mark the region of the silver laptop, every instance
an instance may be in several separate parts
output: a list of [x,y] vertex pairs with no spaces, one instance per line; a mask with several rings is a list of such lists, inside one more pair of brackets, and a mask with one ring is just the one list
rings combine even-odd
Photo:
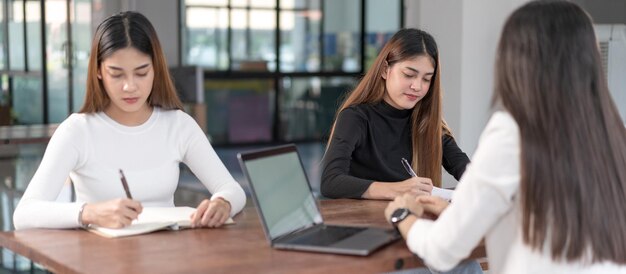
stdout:
[[250,185],[252,196],[261,219],[266,236],[273,248],[284,249],[366,256],[381,247],[398,239],[399,235],[395,230],[369,227],[360,227],[325,225],[316,201],[305,173],[297,150],[294,144],[238,154],[238,158],[243,171]]

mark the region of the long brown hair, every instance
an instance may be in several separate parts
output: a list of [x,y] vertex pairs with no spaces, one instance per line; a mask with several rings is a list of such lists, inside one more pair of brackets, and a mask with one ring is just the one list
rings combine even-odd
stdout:
[[131,11],[125,11],[109,17],[99,25],[93,38],[88,66],[87,84],[85,100],[79,113],[90,113],[102,111],[110,104],[110,99],[105,90],[101,79],[97,77],[99,68],[102,61],[111,55],[117,50],[132,47],[145,54],[149,55],[152,59],[154,71],[154,81],[152,91],[147,101],[150,106],[156,106],[166,109],[182,109],[182,104],[178,97],[170,76],[165,58],[155,30],[147,18],[139,13]]
[[495,69],[496,73],[494,104],[501,104],[514,118],[519,126],[521,142],[521,176],[520,197],[522,212],[523,241],[534,249],[542,250],[545,242],[553,259],[571,261],[588,259],[592,262],[610,261],[626,265],[626,154],[626,130],[608,90],[591,19],[579,6],[565,1],[542,1],[529,3],[516,10],[507,20],[501,35]]
[[[370,68],[354,90],[350,92],[339,108],[336,117],[342,111],[348,107],[360,104],[374,104],[382,101],[386,91],[385,80],[381,77],[385,70],[396,63],[420,56],[428,56],[435,68],[428,94],[416,104],[411,115],[412,157],[412,167],[421,176],[431,178],[435,186],[441,186],[442,138],[442,133],[452,135],[442,118],[442,94],[440,86],[440,74],[438,52],[436,42],[430,34],[418,29],[402,29],[393,35],[383,48]],[[336,118],[331,131],[328,145],[332,140],[336,122]]]

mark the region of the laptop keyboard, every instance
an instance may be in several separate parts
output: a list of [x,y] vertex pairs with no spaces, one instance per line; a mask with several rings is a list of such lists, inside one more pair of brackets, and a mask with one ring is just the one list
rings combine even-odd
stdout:
[[358,233],[366,229],[366,228],[349,227],[327,226],[323,226],[318,229],[312,231],[294,239],[288,242],[296,244],[306,244],[320,246],[327,246],[342,240]]

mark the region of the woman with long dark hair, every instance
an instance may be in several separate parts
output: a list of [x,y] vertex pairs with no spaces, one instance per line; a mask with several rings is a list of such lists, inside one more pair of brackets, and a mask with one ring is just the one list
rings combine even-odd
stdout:
[[[148,19],[139,13],[129,11],[114,15],[104,20],[98,27],[93,40],[88,68],[87,90],[84,104],[79,113],[70,115],[58,128],[52,137],[39,167],[29,184],[14,213],[14,222],[16,229],[34,228],[68,228],[95,225],[102,227],[118,228],[128,226],[141,213],[143,206],[174,206],[173,195],[179,180],[179,163],[183,162],[188,166],[213,195],[201,202],[190,219],[194,227],[220,227],[225,221],[243,208],[246,198],[242,188],[233,178],[218,157],[200,128],[192,118],[181,110],[182,106],[170,77],[164,55],[155,31]],[[56,202],[68,174],[76,190],[76,203]],[[133,199],[128,198],[120,181],[120,169],[124,172]]]
[[[328,146],[323,160],[324,164],[321,185],[321,191],[324,196],[332,198],[392,199],[404,193],[423,194],[430,194],[433,185],[441,187],[441,165],[458,180],[462,175],[469,160],[465,153],[460,150],[442,117],[439,56],[436,42],[430,34],[416,29],[404,29],[397,32],[385,45],[371,67],[357,86],[347,97],[340,107],[330,135]],[[411,177],[401,162],[404,157],[418,176]]]
[[[526,4],[514,12],[505,23],[498,47],[495,74],[494,104],[498,109],[486,126],[471,164],[456,190],[451,205],[434,197],[403,196],[390,203],[385,212],[406,238],[409,248],[433,268],[441,270],[450,269],[466,256],[484,237],[491,271],[495,273],[626,273],[626,129],[608,90],[602,67],[602,62],[591,19],[580,7],[568,1],[534,1]],[[439,215],[436,221],[420,218],[424,212]]]

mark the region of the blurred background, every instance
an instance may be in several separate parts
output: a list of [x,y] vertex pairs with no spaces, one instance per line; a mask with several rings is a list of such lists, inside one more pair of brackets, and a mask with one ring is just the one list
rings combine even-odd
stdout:
[[[319,191],[320,164],[326,142],[338,105],[368,68],[386,41],[400,28],[413,27],[424,29],[434,36],[439,46],[444,100],[444,115],[462,149],[471,156],[489,116],[496,47],[504,21],[511,11],[527,1],[521,0],[200,0],[0,0],[0,224],[3,230],[12,230],[12,212],[39,163],[49,138],[58,124],[81,107],[84,98],[87,66],[92,36],[98,24],[109,15],[126,10],[135,10],[147,16],[156,28],[179,93],[185,104],[185,110],[196,119],[234,177],[246,188],[247,184],[236,161],[236,153],[247,150],[292,142],[297,144],[314,191]],[[626,115],[626,0],[572,0],[587,10],[593,18],[612,95],[624,119]],[[210,195],[183,165],[180,183],[175,199],[177,204],[195,206],[196,202]],[[42,272],[42,268],[6,250],[1,250],[0,272]],[[70,182],[58,200],[70,201],[74,198]],[[446,175],[443,186],[455,186],[456,180]]]

